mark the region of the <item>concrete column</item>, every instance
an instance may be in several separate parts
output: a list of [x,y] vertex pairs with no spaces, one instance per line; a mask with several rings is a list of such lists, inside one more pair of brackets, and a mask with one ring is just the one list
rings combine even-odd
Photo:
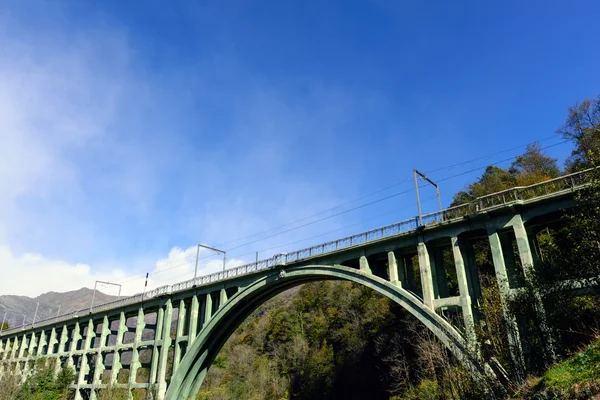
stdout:
[[[534,283],[534,264],[533,255],[531,251],[528,236],[520,214],[517,214],[513,219],[513,228],[519,252],[519,256],[521,261],[525,278],[529,283]],[[555,355],[553,339],[549,328],[547,324],[547,320],[546,313],[541,294],[536,290],[535,285],[531,285],[534,289],[535,307],[539,317],[540,325],[540,329],[544,337],[545,347],[544,351],[547,359],[548,364],[552,363],[556,357]]]
[[21,340],[18,358],[23,358],[24,356],[24,354],[27,349],[27,335],[28,334],[24,333]]
[[97,349],[97,355],[92,386],[92,390],[96,386],[102,384],[102,376],[105,369],[104,362],[104,354],[106,343],[106,338],[111,334],[110,327],[110,323],[108,318],[105,314],[103,321],[99,347]]
[[[29,346],[29,350],[28,352],[30,357],[37,356],[38,342],[36,332],[32,332],[31,335],[31,340]],[[42,335],[42,332],[38,333]]]
[[471,298],[469,292],[469,288],[465,263],[463,257],[463,247],[458,237],[452,237],[451,240],[453,253],[457,276],[459,290],[460,302],[462,310],[466,336],[471,345],[474,345],[476,341],[475,327],[473,313]]
[[18,336],[15,336],[13,341],[11,353],[11,360],[13,360],[16,358],[17,354],[17,350],[19,346],[19,343]]
[[158,391],[158,400],[163,400],[167,388],[166,377],[166,373],[168,361],[168,355],[171,342],[170,328],[171,328],[173,306],[170,299],[166,301],[163,328],[163,332],[162,345],[160,349],[160,355],[157,380],[158,384],[157,393]]
[[[38,346],[38,352],[37,352],[39,356],[46,355],[48,352],[48,343],[46,339],[46,335],[45,331],[41,331],[40,334],[40,338]],[[44,352],[44,347],[46,347],[46,349]]]
[[[186,317],[186,313],[185,302],[182,300],[180,300],[177,326],[175,344],[173,363],[173,374],[174,374],[179,365],[182,353],[181,350],[180,339],[183,335],[183,333]],[[224,292],[224,289],[221,290]]]
[[220,291],[219,296],[219,309],[223,307],[227,301],[228,299],[228,297],[225,289],[223,287]]
[[89,373],[88,354],[91,344],[92,339],[95,335],[93,321],[92,319],[89,319],[87,327],[87,331],[84,342],[83,342],[80,368],[78,372],[77,378],[75,382],[77,386],[75,394],[75,400],[81,400],[80,386],[85,383],[85,375]]
[[210,320],[212,316],[212,298],[209,292],[205,296],[205,308],[204,319],[203,323],[202,328],[204,328]]
[[432,310],[433,310],[434,291],[433,286],[433,282],[431,270],[430,259],[426,244],[420,241],[417,246],[418,255],[421,281],[424,304]]
[[[24,356],[24,352],[27,346],[27,339],[26,334],[21,335],[21,340],[19,344],[19,349],[17,357],[17,360],[21,360]],[[17,361],[15,371],[18,373],[22,373],[21,368],[20,361]]]
[[399,273],[398,275],[399,270],[397,262],[395,255],[393,251],[388,252],[388,276],[391,283],[398,287],[402,287],[402,282],[405,282],[404,275],[404,270],[405,269],[401,268],[402,274],[401,272],[402,278],[399,278]]
[[61,332],[56,361],[54,369],[54,376],[56,377],[62,367],[61,362],[60,354],[66,353],[65,352],[65,346],[68,340],[68,329],[66,323],[62,328]]
[[359,264],[360,270],[361,271],[365,273],[372,274],[372,270],[370,268],[368,260],[366,256],[361,256],[359,260]]
[[162,340],[163,325],[164,315],[164,311],[161,307],[157,312],[157,317],[155,327],[155,333],[154,346],[152,354],[152,358],[150,372],[150,377],[149,384],[157,384],[158,371],[159,353],[158,343]]
[[514,223],[513,228],[519,252],[519,255],[523,269],[523,272],[526,279],[529,280],[533,278],[534,262],[527,233],[523,224],[522,217],[518,213],[513,219]]
[[188,345],[192,345],[195,340],[197,333],[198,321],[199,307],[199,303],[198,298],[195,294],[192,298],[191,302],[190,317],[189,315],[190,322],[188,334]]
[[54,326],[51,331],[48,343],[48,346],[46,354],[47,355],[49,356],[57,353],[54,352],[54,347],[58,342],[56,329]]
[[77,346],[78,342],[82,339],[82,336],[80,327],[79,322],[76,322],[73,333],[72,340],[69,347],[69,352],[66,366],[75,368],[73,360],[73,353],[77,350]]
[[111,374],[110,383],[117,383],[118,379],[118,374],[122,368],[122,365],[120,361],[120,356],[119,347],[122,345],[124,333],[128,331],[126,323],[126,318],[124,312],[122,311],[119,317],[119,325],[117,331],[115,346],[115,350],[113,356],[113,360]]
[[525,361],[524,360],[517,320],[508,307],[508,301],[510,294],[509,280],[505,263],[502,246],[498,232],[495,228],[488,226],[487,228],[489,241],[492,255],[495,272],[500,294],[504,318],[507,324],[507,331],[510,351],[512,360],[515,368],[515,372],[520,379],[524,378]]
[[138,315],[136,321],[136,328],[134,341],[133,346],[133,352],[132,359],[130,365],[129,386],[130,390],[136,382],[137,372],[141,365],[139,361],[139,344],[142,340],[143,329],[146,327],[143,309],[141,306],[138,311]]

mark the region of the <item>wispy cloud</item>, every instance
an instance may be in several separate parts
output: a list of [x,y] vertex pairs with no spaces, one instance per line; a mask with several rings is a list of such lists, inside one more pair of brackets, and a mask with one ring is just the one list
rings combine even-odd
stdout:
[[[173,267],[180,258],[189,257],[195,243],[205,242],[213,245],[262,231],[330,207],[353,195],[354,187],[345,185],[343,176],[333,180],[328,167],[337,163],[336,157],[322,157],[337,146],[331,135],[351,122],[357,106],[349,93],[308,82],[297,84],[308,92],[300,96],[244,69],[234,56],[219,56],[178,66],[167,72],[154,68],[132,48],[126,33],[116,28],[89,28],[67,33],[58,24],[38,30],[27,29],[16,16],[5,13],[0,16],[0,150],[0,263],[3,273],[0,292],[32,295],[93,285],[94,280],[126,281],[125,293],[136,293],[141,287],[139,277],[149,270],[151,287],[192,278],[193,262]],[[324,231],[311,225],[296,232],[233,251],[228,266],[241,264],[239,255]],[[219,260],[213,260],[201,269],[205,274],[218,268]],[[341,226],[339,219],[332,219],[325,230]],[[261,253],[266,257],[282,249]],[[245,244],[238,240],[229,247]]]

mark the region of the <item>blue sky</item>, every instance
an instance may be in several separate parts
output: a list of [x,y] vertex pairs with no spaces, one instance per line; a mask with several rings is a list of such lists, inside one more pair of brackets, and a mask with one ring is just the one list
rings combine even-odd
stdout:
[[[542,146],[552,146],[562,139],[553,132],[563,122],[569,105],[598,94],[600,63],[596,27],[600,5],[593,1],[569,2],[401,2],[375,1],[284,2],[264,1],[194,2],[6,2],[0,13],[0,192],[0,259],[3,271],[15,270],[14,278],[0,280],[0,294],[37,294],[49,290],[75,289],[101,279],[130,282],[129,293],[138,290],[144,282],[132,279],[151,271],[169,270],[153,276],[153,286],[191,278],[192,247],[198,242],[228,248],[251,244],[229,251],[230,266],[253,259],[254,250],[265,256],[405,219],[416,214],[414,191],[337,216],[332,214],[412,188],[411,173],[415,167],[440,179],[519,154],[525,146],[477,162],[466,161],[543,139]],[[476,177],[480,170],[442,182],[443,205],[449,204],[452,195]],[[228,242],[341,205],[345,206],[244,241]],[[569,153],[569,145],[556,145],[547,151],[562,161]],[[425,212],[436,208],[432,191],[424,190]],[[404,181],[395,187],[350,204],[346,203],[374,191]],[[277,236],[272,235],[324,217],[331,217]],[[203,266],[203,273],[219,268],[215,259]],[[24,276],[36,278],[28,285],[19,284]]]

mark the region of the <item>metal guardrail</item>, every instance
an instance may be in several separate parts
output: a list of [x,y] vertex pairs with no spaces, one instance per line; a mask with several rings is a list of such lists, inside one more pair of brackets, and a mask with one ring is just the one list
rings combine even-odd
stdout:
[[[94,312],[101,312],[137,303],[171,293],[178,292],[266,269],[295,262],[388,237],[412,231],[422,226],[426,226],[459,219],[469,215],[514,203],[530,200],[565,191],[572,191],[590,181],[592,168],[531,185],[513,188],[477,198],[468,203],[435,212],[422,215],[422,225],[416,217],[396,223],[288,253],[278,254],[268,259],[261,260],[208,275],[170,285],[165,285],[143,294],[138,294],[94,307]],[[91,314],[89,309],[83,309],[36,322],[36,326],[48,325],[66,321],[79,316]],[[17,332],[25,329],[21,327],[3,331],[2,335]]]

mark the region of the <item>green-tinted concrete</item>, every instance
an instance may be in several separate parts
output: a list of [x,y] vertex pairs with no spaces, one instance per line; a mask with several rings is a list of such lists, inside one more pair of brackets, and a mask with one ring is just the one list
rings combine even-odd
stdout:
[[510,292],[509,279],[505,262],[505,258],[503,253],[503,249],[498,232],[493,226],[488,226],[488,236],[497,282],[499,289],[503,312],[506,323],[510,351],[513,363],[516,369],[517,375],[523,378],[525,373],[524,369],[525,364],[518,326],[516,319],[509,311],[509,307],[508,303],[510,296]]
[[432,278],[430,259],[427,247],[424,242],[420,242],[417,247],[418,253],[420,272],[421,281],[423,297],[424,304],[431,309],[433,309],[434,292],[433,285],[433,276]]
[[187,338],[183,339],[183,335],[186,316],[186,308],[184,300],[180,300],[179,304],[179,308],[177,326],[176,334],[174,355],[173,364],[173,370],[177,370],[182,354],[182,343],[187,343]]
[[189,344],[192,344],[196,337],[198,329],[199,304],[198,295],[193,295],[191,301],[190,316],[189,335],[188,333],[189,341],[188,339]]
[[165,307],[165,310],[163,326],[163,332],[162,343],[160,349],[160,355],[157,380],[158,388],[158,400],[161,400],[163,395],[167,389],[166,374],[169,350],[172,341],[171,336],[171,325],[173,308],[171,300],[167,300]]
[[370,268],[368,260],[366,256],[361,256],[359,260],[360,271],[361,271],[368,274],[372,274],[371,268]]
[[401,270],[400,268],[401,273],[399,278],[399,270],[397,261],[394,252],[388,252],[388,276],[391,283],[397,286],[402,287],[402,282],[406,282],[405,279],[403,267]]
[[451,240],[459,290],[460,304],[461,305],[467,340],[474,345],[476,338],[474,321],[471,298],[467,279],[467,272],[463,256],[464,251],[464,247],[458,237],[452,237]]
[[[535,268],[529,240],[522,218],[520,214],[516,214],[513,220],[513,228],[519,252],[519,255],[525,278],[535,288]],[[546,320],[546,312],[541,294],[535,289],[534,293],[536,311],[539,317],[540,329],[544,335],[545,353],[548,365],[555,361],[555,354],[554,345],[551,333]]]

